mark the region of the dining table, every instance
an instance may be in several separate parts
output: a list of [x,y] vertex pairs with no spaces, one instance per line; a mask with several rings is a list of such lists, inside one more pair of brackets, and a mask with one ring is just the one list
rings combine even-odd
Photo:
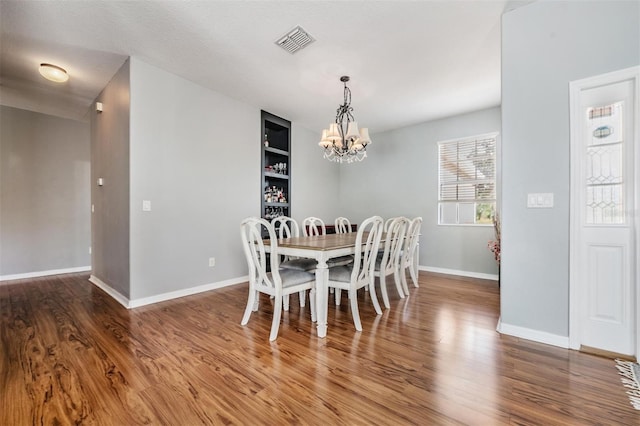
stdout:
[[312,236],[293,237],[278,240],[278,254],[283,255],[315,259],[317,262],[315,273],[316,285],[316,299],[317,333],[318,337],[322,338],[326,337],[327,331],[328,301],[328,269],[327,262],[331,259],[356,253],[356,231],[351,233],[333,234],[327,234]]

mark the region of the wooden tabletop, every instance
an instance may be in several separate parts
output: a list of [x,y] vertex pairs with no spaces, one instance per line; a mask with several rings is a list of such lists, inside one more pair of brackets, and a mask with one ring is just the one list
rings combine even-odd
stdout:
[[353,232],[352,233],[336,234],[331,234],[314,236],[296,237],[278,240],[278,245],[282,247],[319,250],[324,251],[352,247],[355,245],[357,233]]

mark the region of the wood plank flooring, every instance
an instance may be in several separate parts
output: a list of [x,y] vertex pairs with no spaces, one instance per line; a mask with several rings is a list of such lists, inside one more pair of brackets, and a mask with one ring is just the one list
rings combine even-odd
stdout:
[[496,332],[500,295],[496,283],[420,273],[420,288],[411,288],[410,298],[399,299],[391,282],[389,288],[392,305],[382,316],[376,316],[367,293],[361,291],[359,303],[364,332],[354,331],[345,292],[340,307],[330,305],[328,338],[317,339],[308,308],[300,308],[296,297],[292,296],[290,312],[284,314],[277,342],[268,343],[272,303],[263,295],[259,312],[253,314],[246,328],[240,325],[247,294],[247,285],[235,286],[127,311],[88,281],[86,275],[76,274],[0,283],[0,425],[139,425],[259,424],[500,425],[639,425],[640,413],[631,408],[612,360],[504,336]]

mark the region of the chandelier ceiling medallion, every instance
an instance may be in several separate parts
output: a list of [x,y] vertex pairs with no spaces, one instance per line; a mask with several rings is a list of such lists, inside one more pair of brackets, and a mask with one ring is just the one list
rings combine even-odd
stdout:
[[324,159],[341,163],[345,162],[349,163],[362,161],[366,156],[366,148],[371,142],[367,128],[358,129],[358,125],[353,115],[353,109],[351,106],[351,92],[346,83],[350,80],[350,76],[341,76],[340,81],[344,83],[344,103],[338,107],[335,122],[330,124],[328,129],[322,130],[322,137],[319,144],[324,150]]

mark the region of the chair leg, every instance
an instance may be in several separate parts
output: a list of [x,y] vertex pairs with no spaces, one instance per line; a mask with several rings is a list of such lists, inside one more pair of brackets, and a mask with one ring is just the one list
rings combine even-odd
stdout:
[[269,340],[272,341],[276,340],[277,338],[281,317],[282,309],[282,304],[283,296],[277,294],[273,301],[275,301],[274,306],[272,325]]
[[390,309],[390,303],[387,290],[386,283],[386,277],[384,273],[384,271],[381,271],[379,279],[381,291],[382,296],[384,305],[386,309]]
[[290,295],[288,294],[283,296],[283,305],[284,311],[289,311],[289,303]]
[[402,287],[404,292],[408,297],[409,293],[408,286],[406,275],[406,268],[407,266],[403,264],[403,266],[401,267]]
[[419,244],[417,244],[415,252],[414,257],[412,260],[412,267],[411,269],[412,273],[412,277],[414,284],[415,287],[419,287],[418,282],[418,278],[419,274],[418,270],[419,260]]
[[316,292],[314,288],[312,288],[309,292],[310,303],[311,317],[312,322],[317,322],[316,303]]
[[419,287],[418,284],[418,276],[417,267],[415,267],[412,263],[409,268],[414,287]]
[[257,291],[250,289],[249,292],[248,299],[244,314],[241,323],[241,325],[246,325],[251,315],[252,311],[254,311],[253,307],[256,305]]
[[[352,315],[355,327],[357,331],[362,331],[362,327],[360,318],[359,313],[356,289],[350,289],[349,292],[349,297]],[[336,288],[336,293],[338,290]]]
[[335,302],[336,306],[339,306],[341,302],[341,289],[335,288]]
[[372,302],[377,315],[381,315],[382,311],[378,300],[375,288],[375,279],[373,276],[369,281],[369,286],[364,286],[370,288],[370,291],[369,291]]
[[259,291],[256,290],[255,293],[254,299],[254,303],[252,309],[253,312],[257,312],[259,308]]
[[405,295],[402,289],[402,280],[401,276],[402,274],[402,270],[401,266],[397,266],[394,272],[394,281],[398,293],[401,298],[405,298]]
[[305,307],[306,301],[306,292],[307,291],[303,290],[299,292],[299,299],[300,307]]

